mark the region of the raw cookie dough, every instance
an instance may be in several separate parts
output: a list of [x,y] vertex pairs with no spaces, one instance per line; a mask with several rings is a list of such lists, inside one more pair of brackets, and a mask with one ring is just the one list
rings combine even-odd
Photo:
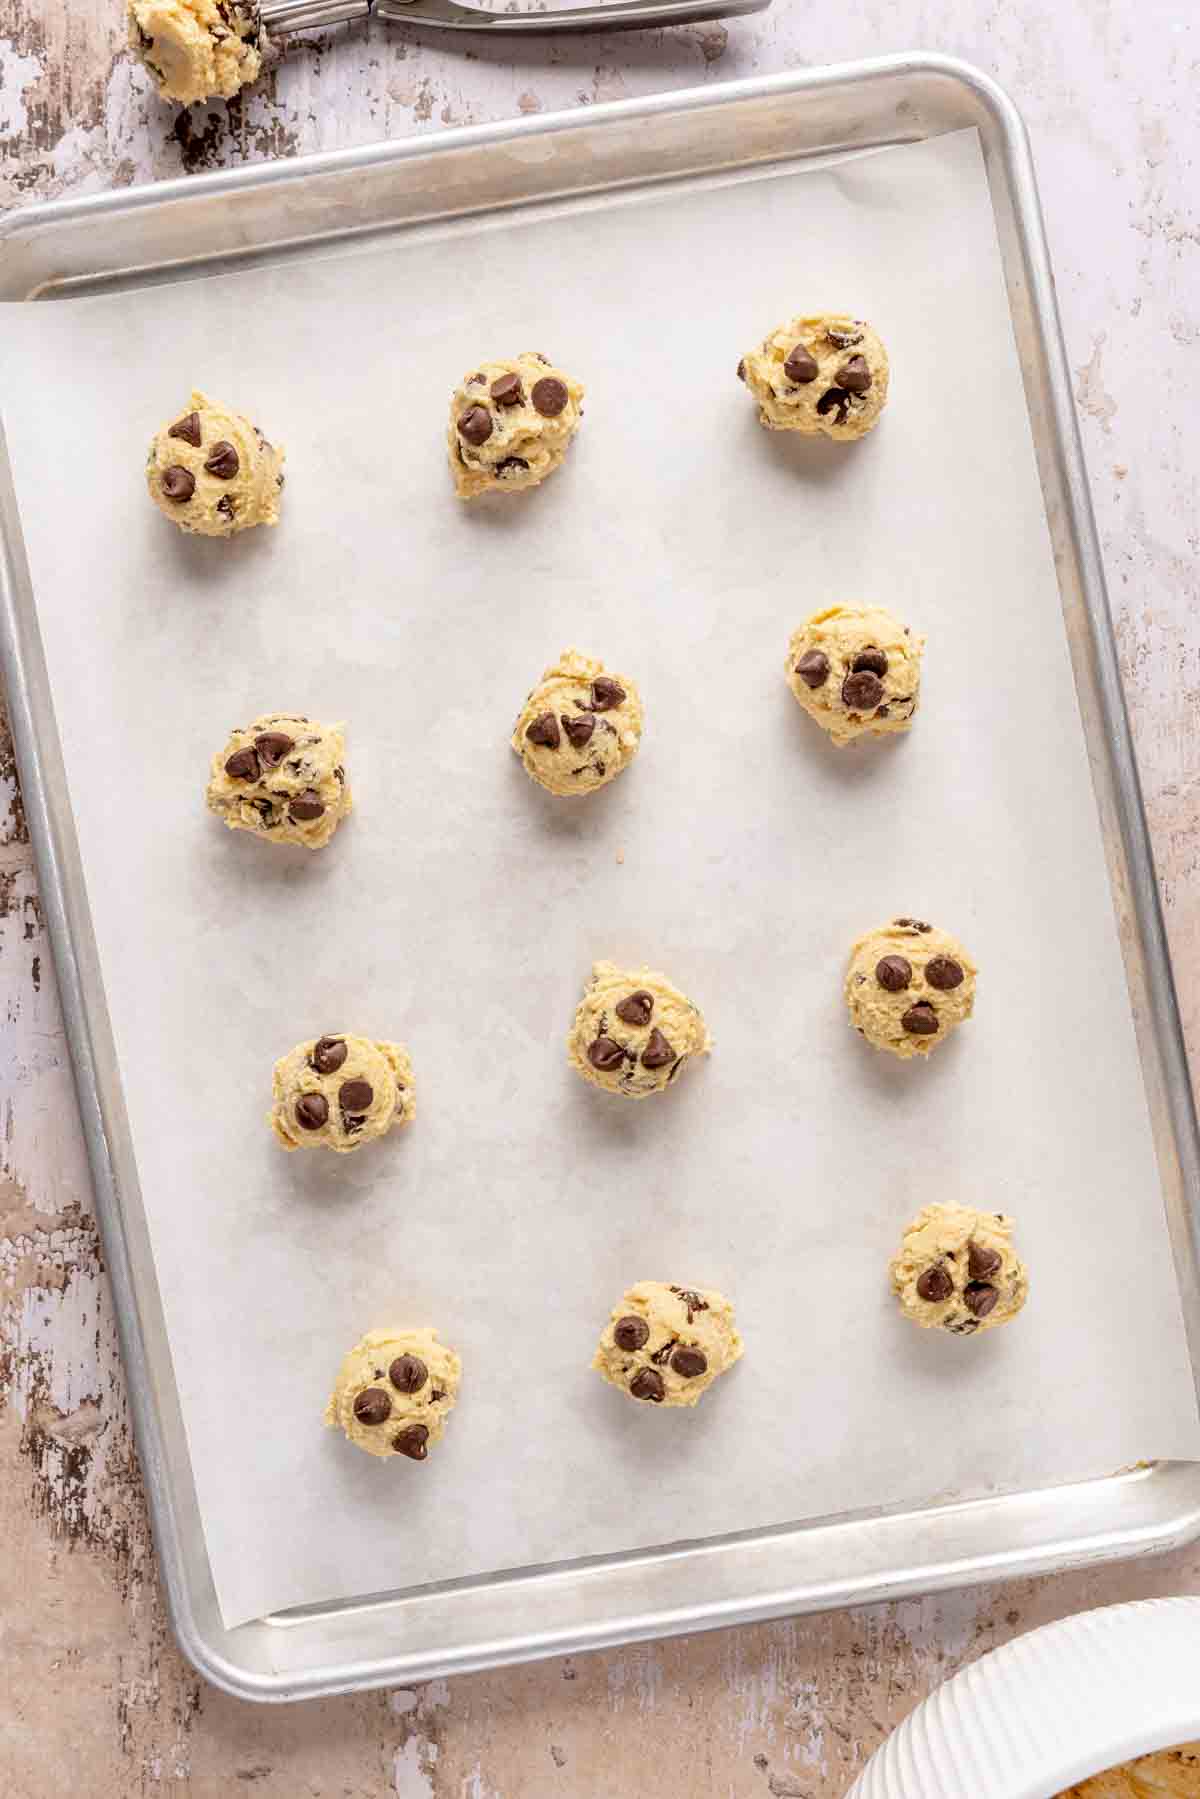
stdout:
[[717,1291],[693,1289],[646,1280],[631,1287],[614,1308],[591,1364],[605,1379],[637,1400],[677,1407],[694,1407],[706,1389],[741,1357],[744,1345],[735,1325],[733,1305]]
[[275,1064],[273,1083],[274,1104],[268,1120],[280,1144],[289,1151],[302,1147],[324,1147],[346,1154],[393,1129],[410,1125],[415,1113],[412,1064],[403,1045],[337,1032],[301,1043]]
[[381,1329],[368,1332],[344,1359],[323,1416],[328,1426],[340,1426],[351,1443],[370,1454],[386,1458],[398,1453],[420,1462],[426,1459],[429,1447],[443,1436],[446,1418],[456,1402],[462,1366],[457,1353],[437,1341],[437,1332],[429,1329]]
[[882,342],[868,323],[840,313],[794,317],[766,338],[760,348],[745,354],[736,371],[758,401],[760,422],[770,430],[790,430],[844,440],[861,438],[876,424],[888,397],[889,362]]
[[458,496],[468,499],[489,491],[511,492],[535,487],[560,465],[581,420],[582,385],[538,353],[525,353],[512,360],[479,362],[456,389],[451,402],[448,435],[449,461]]
[[214,97],[230,98],[259,76],[266,39],[260,28],[258,0],[127,0],[128,34],[130,46],[152,75],[161,97],[187,106]]
[[566,796],[589,793],[615,778],[638,753],[644,714],[638,689],[630,677],[610,675],[602,663],[569,649],[546,671],[528,696],[514,728],[511,744],[531,778],[555,795]]
[[273,841],[299,844],[312,849],[323,847],[353,807],[344,767],[345,748],[342,725],[325,726],[300,715],[280,714],[261,717],[245,728],[236,728],[223,748],[213,758],[205,802],[230,828],[248,830]]
[[902,917],[859,938],[853,946],[845,980],[845,994],[852,1023],[871,1044],[903,1058],[927,1055],[972,1013],[977,969],[961,945],[950,935],[920,920]]
[[278,523],[285,451],[272,445],[249,419],[194,390],[183,414],[162,427],[151,444],[146,467],[147,486],[156,505],[174,523],[187,533],[223,537],[260,525]]
[[711,1042],[701,1011],[662,974],[645,968],[626,972],[606,960],[595,963],[568,1037],[568,1057],[573,1067],[590,1083],[637,1100],[662,1091],[675,1079],[689,1057],[710,1052]]
[[1200,1799],[1200,1742],[1191,1742],[1172,1749],[1155,1751],[1085,1780],[1058,1795],[1056,1799]]
[[786,669],[788,683],[799,705],[842,747],[861,736],[908,731],[918,705],[923,637],[916,636],[891,613],[880,607],[832,606],[813,615],[791,636]]
[[1013,1221],[1004,1215],[981,1212],[955,1204],[932,1204],[922,1209],[906,1228],[900,1249],[890,1264],[891,1282],[905,1315],[922,1327],[943,1329],[956,1334],[971,1334],[1007,1323],[1022,1309],[1028,1294],[1028,1274],[1011,1243]]

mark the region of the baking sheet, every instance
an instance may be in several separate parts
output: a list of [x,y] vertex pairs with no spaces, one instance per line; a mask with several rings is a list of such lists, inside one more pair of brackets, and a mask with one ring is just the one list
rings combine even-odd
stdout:
[[[226,1624],[298,1604],[874,1506],[1098,1474],[1141,1456],[1198,1454],[1196,1415],[1117,944],[978,143],[965,132],[822,171],[770,175],[542,217],[437,227],[369,253],[50,308],[9,308],[1,350],[4,414],[210,1556]],[[528,345],[559,358],[589,385],[586,423],[565,470],[522,505],[454,503],[439,444],[449,386],[478,355]],[[854,450],[767,437],[731,372],[743,347],[804,302],[852,305],[879,324],[893,358],[893,399],[881,429]],[[346,722],[358,814],[317,858],[226,834],[197,803],[209,756],[234,721],[290,707]],[[819,603],[881,599],[929,635],[923,714],[910,740],[838,755],[800,714],[781,679],[788,632]],[[144,442],[195,383],[246,407],[290,451],[284,526],[224,545],[185,540],[162,524],[140,491]],[[909,1212],[940,1196],[1016,1212],[1034,1295],[1018,1327],[961,1344],[905,1327],[886,1290],[885,1261]],[[896,911],[930,916],[961,934],[982,968],[976,1018],[925,1067],[884,1064],[845,1025],[839,977],[853,935]],[[663,1101],[632,1107],[585,1088],[566,1067],[561,1041],[591,959],[603,955],[665,967],[704,1006],[718,1049]],[[340,1028],[402,1037],[417,1061],[419,1117],[413,1130],[344,1161],[278,1152],[264,1126],[272,1060],[301,1036]],[[690,1417],[630,1406],[587,1369],[595,1334],[624,1284],[647,1275],[723,1287],[737,1302],[748,1355]],[[571,642],[639,677],[649,712],[643,754],[622,779],[577,809],[533,789],[504,745],[517,704],[540,667]],[[464,1393],[445,1440],[424,1469],[367,1461],[318,1424],[336,1362],[364,1328],[395,1319],[434,1323],[465,1357]]]

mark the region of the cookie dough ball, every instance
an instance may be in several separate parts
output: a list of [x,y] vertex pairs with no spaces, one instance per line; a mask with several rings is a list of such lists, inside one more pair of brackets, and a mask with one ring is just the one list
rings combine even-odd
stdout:
[[510,741],[530,777],[556,796],[588,794],[615,778],[633,759],[639,747],[643,723],[643,711],[638,689],[630,677],[609,674],[602,663],[569,649],[544,674],[527,697]]
[[258,0],[127,0],[129,45],[151,74],[162,98],[187,105],[214,97],[231,98],[260,75],[266,41],[260,26]]
[[287,1151],[303,1147],[322,1147],[347,1154],[365,1143],[411,1123],[415,1112],[412,1064],[403,1045],[340,1033],[301,1043],[275,1064],[273,1083],[274,1104],[268,1120],[278,1140]]
[[716,1290],[700,1290],[646,1280],[631,1287],[614,1308],[591,1364],[609,1382],[636,1400],[676,1407],[694,1407],[708,1387],[738,1360],[744,1351],[731,1303]]
[[568,1037],[568,1056],[571,1064],[588,1082],[636,1100],[663,1091],[673,1082],[689,1057],[708,1053],[712,1045],[700,1010],[661,973],[644,968],[627,972],[607,961],[595,962]]
[[513,360],[478,363],[455,391],[451,402],[448,435],[449,462],[457,493],[466,500],[491,491],[512,492],[535,487],[561,464],[581,420],[582,385],[538,353],[523,353]]
[[1004,1215],[981,1212],[955,1204],[933,1204],[922,1209],[905,1230],[899,1251],[890,1264],[891,1283],[905,1314],[921,1327],[942,1329],[957,1334],[971,1334],[1007,1323],[1022,1309],[1028,1293],[1028,1275],[1011,1242],[1013,1221]]
[[205,803],[232,829],[247,830],[271,840],[318,848],[325,846],[353,806],[344,766],[345,747],[342,725],[324,726],[302,715],[280,714],[261,717],[248,726],[235,728],[224,747],[213,756]]
[[794,317],[766,338],[759,349],[749,352],[738,365],[738,374],[758,401],[760,422],[770,430],[788,430],[846,440],[861,438],[876,424],[888,397],[889,362],[882,342],[867,322],[836,313]]
[[973,1010],[977,969],[961,945],[951,935],[917,919],[900,918],[861,937],[854,943],[845,981],[845,992],[851,1023],[875,1046],[903,1058],[929,1055]]
[[352,1444],[370,1454],[384,1458],[399,1454],[420,1462],[426,1459],[429,1447],[443,1436],[446,1418],[456,1402],[461,1375],[461,1360],[454,1351],[438,1342],[436,1331],[429,1329],[381,1329],[368,1332],[344,1359],[324,1413],[325,1424],[340,1427]]
[[194,390],[184,414],[161,428],[150,447],[146,471],[149,494],[161,511],[185,532],[222,538],[261,525],[278,523],[285,452],[271,444],[250,420]]
[[918,707],[923,640],[882,607],[833,606],[813,615],[791,635],[786,668],[788,683],[799,705],[827,732],[839,748],[862,736],[907,732]]

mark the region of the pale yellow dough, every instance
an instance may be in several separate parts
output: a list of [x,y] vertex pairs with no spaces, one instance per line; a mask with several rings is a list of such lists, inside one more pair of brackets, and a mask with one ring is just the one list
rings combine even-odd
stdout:
[[[889,363],[883,344],[869,324],[844,314],[799,315],[782,325],[739,362],[738,373],[758,402],[760,422],[770,430],[793,430],[843,440],[861,439],[878,421],[888,395]],[[809,379],[796,380],[784,365],[799,347],[817,365]],[[842,376],[858,385],[869,383],[862,392],[843,385]]]
[[342,725],[323,725],[298,714],[265,715],[246,727],[235,728],[224,747],[213,756],[205,803],[229,828],[247,830],[276,843],[287,842],[316,850],[328,843],[340,823],[352,810],[352,795],[344,772],[345,748]]
[[347,1033],[333,1033],[299,1044],[274,1065],[273,1105],[268,1121],[278,1141],[289,1151],[304,1147],[322,1147],[347,1154],[394,1129],[410,1125],[416,1112],[412,1066],[407,1049],[398,1043],[371,1040]]
[[959,942],[950,935],[920,920],[902,917],[859,938],[853,946],[844,987],[851,1022],[872,1045],[903,1058],[929,1055],[973,1010],[977,969]]
[[[279,519],[285,451],[271,444],[249,419],[194,389],[183,411],[160,429],[151,445],[145,470],[150,497],[169,520],[188,533],[222,538],[261,525],[275,526]],[[173,484],[181,497],[169,497]]]
[[924,1207],[906,1227],[899,1251],[890,1264],[891,1283],[906,1316],[920,1326],[966,1335],[1001,1326],[1014,1318],[1026,1302],[1029,1276],[1010,1241],[1014,1222],[1004,1215],[981,1212],[955,1204],[935,1204]]
[[615,778],[637,755],[643,726],[643,709],[637,685],[627,676],[611,674],[600,661],[586,657],[577,650],[567,650],[545,672],[529,694],[514,728],[511,744],[531,778],[555,795],[572,796],[589,793]]
[[836,746],[842,747],[862,736],[907,732],[919,705],[921,659],[925,640],[885,609],[877,607],[832,606],[813,615],[795,631],[790,639],[786,669],[789,686],[800,707],[826,731]]
[[[478,362],[456,389],[451,400],[448,433],[449,464],[458,495],[466,500],[487,492],[515,492],[535,487],[560,466],[581,420],[584,389],[578,381],[537,353],[524,352],[514,359]],[[495,385],[515,376],[521,385],[514,404],[501,404],[495,395]],[[485,421],[488,434],[479,442],[468,420]],[[561,410],[550,411],[562,401]]]
[[150,72],[162,98],[187,105],[215,97],[230,98],[259,76],[266,42],[260,26],[257,0],[127,0],[128,37],[132,49]]
[[606,960],[595,963],[568,1036],[568,1059],[585,1081],[636,1100],[663,1091],[674,1080],[690,1057],[710,1053],[711,1043],[701,1011],[661,973],[644,968],[624,971]]
[[693,1289],[654,1281],[642,1281],[631,1287],[613,1309],[591,1364],[606,1380],[638,1401],[675,1407],[694,1407],[708,1387],[741,1357],[744,1345],[736,1327],[733,1305],[716,1290]]
[[1200,1799],[1200,1742],[1195,1741],[1172,1749],[1156,1751],[1088,1779],[1060,1793],[1056,1799]]
[[323,1416],[327,1426],[338,1426],[357,1448],[384,1459],[399,1454],[420,1462],[444,1433],[445,1422],[456,1401],[462,1372],[461,1359],[452,1349],[438,1342],[434,1329],[373,1329],[345,1356]]

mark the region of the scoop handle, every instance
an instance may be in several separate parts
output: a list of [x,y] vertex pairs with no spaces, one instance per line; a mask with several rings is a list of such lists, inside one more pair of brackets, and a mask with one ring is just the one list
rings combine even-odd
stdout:
[[260,9],[260,23],[268,36],[324,27],[369,18],[373,0],[263,0]]
[[448,0],[375,0],[374,14],[381,19],[453,31],[485,31],[490,33],[538,35],[542,34],[652,28],[749,15],[767,9],[772,0],[611,0],[610,4],[588,5],[546,11],[494,12]]

